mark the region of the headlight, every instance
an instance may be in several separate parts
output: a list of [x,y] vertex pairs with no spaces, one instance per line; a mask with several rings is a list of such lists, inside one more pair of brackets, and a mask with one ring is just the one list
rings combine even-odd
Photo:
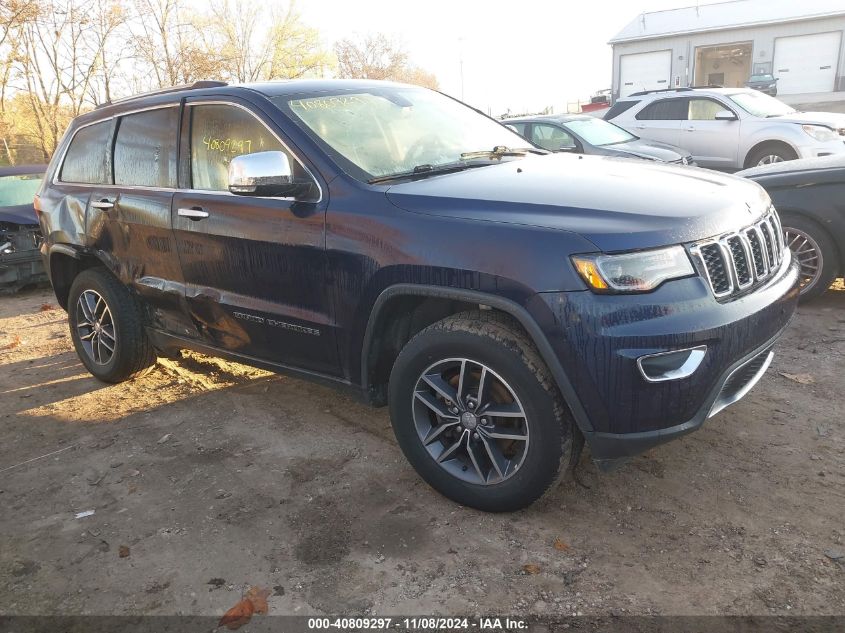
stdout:
[[647,292],[654,289],[667,280],[689,276],[695,272],[685,250],[681,245],[667,248],[615,255],[579,255],[571,257],[573,265],[592,291],[599,293],[610,293],[615,292],[626,293]]
[[820,142],[828,142],[838,140],[839,138],[838,134],[833,130],[827,127],[819,125],[802,125],[803,131],[816,140]]

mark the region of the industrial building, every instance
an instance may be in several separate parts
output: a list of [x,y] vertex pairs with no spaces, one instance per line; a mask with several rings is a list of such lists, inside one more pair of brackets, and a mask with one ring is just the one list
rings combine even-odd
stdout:
[[620,98],[637,91],[703,85],[742,87],[751,75],[771,73],[778,79],[778,95],[845,91],[845,34],[845,0],[736,0],[640,14],[609,42],[613,48],[613,97]]

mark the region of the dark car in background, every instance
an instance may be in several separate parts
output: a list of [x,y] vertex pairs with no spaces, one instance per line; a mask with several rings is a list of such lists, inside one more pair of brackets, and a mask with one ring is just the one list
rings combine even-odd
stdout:
[[504,120],[503,123],[536,145],[550,151],[645,159],[674,164],[695,165],[690,153],[678,147],[664,143],[642,139],[614,124],[599,118],[583,115],[549,115],[551,116],[523,117]]
[[206,82],[109,104],[74,120],[54,155],[38,197],[45,240],[42,250],[58,303],[68,311],[70,335],[81,361],[93,375],[107,382],[122,382],[151,368],[157,356],[188,348],[350,390],[375,406],[388,404],[397,442],[415,469],[434,488],[460,503],[495,512],[520,508],[536,500],[574,467],[585,439],[595,460],[604,468],[695,429],[746,394],[768,369],[774,346],[795,311],[798,271],[782,241],[779,220],[765,192],[752,182],[708,172],[631,160],[547,153],[480,112],[437,92],[407,85],[365,80],[297,80],[233,86]]
[[778,79],[771,74],[757,74],[755,75],[751,75],[748,81],[746,81],[745,86],[765,93],[773,96],[777,96],[777,83]]
[[33,284],[47,280],[39,250],[41,234],[33,204],[34,197],[40,186],[46,167],[45,165],[27,165],[25,166],[0,167],[0,292],[8,293]]
[[822,158],[798,160],[749,169],[736,174],[755,181],[766,189],[781,217],[787,243],[801,266],[802,285],[801,294],[803,298],[814,298],[825,292],[836,278],[843,275],[845,263],[845,155],[836,155]]

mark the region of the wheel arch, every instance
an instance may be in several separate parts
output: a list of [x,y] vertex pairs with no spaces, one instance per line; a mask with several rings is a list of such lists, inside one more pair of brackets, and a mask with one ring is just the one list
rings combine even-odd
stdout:
[[[387,288],[380,293],[373,305],[364,334],[361,352],[361,382],[365,395],[373,404],[380,405],[386,402],[386,379],[401,348],[414,334],[436,321],[467,309],[489,309],[501,312],[515,320],[535,346],[549,369],[581,432],[588,438],[594,429],[564,369],[538,324],[525,307],[510,299],[475,290],[411,284],[397,284]],[[408,306],[414,311],[422,308],[424,312],[415,323],[407,313]],[[399,327],[399,331],[391,331],[386,338],[377,336],[386,327]],[[402,314],[403,318],[390,318]]]
[[758,151],[767,146],[782,147],[786,147],[797,156],[799,156],[798,150],[789,142],[785,140],[777,138],[769,138],[758,142],[748,149],[743,159],[742,164],[743,168],[753,167],[753,165],[749,164],[750,158]]
[[94,255],[74,246],[63,244],[53,244],[48,251],[48,274],[58,303],[63,309],[67,309],[69,292],[75,278],[84,270],[97,266],[105,266],[104,262]]

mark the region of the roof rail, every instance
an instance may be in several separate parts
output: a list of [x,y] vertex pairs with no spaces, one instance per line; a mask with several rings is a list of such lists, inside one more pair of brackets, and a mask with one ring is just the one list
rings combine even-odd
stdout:
[[126,102],[146,97],[188,90],[195,90],[207,88],[221,87],[228,86],[227,82],[212,80],[200,80],[189,84],[179,85],[146,92],[110,101],[97,105],[95,109],[103,108],[112,105]]
[[650,90],[640,91],[629,94],[628,96],[642,96],[650,94],[660,93],[665,92],[686,92],[694,89],[691,87],[680,87],[678,88],[670,88]]
[[707,85],[698,85],[687,87],[669,88],[641,91],[633,93],[627,96],[642,96],[652,94],[667,92],[686,92],[698,89],[704,89],[723,88],[724,86],[716,84],[711,84]]

